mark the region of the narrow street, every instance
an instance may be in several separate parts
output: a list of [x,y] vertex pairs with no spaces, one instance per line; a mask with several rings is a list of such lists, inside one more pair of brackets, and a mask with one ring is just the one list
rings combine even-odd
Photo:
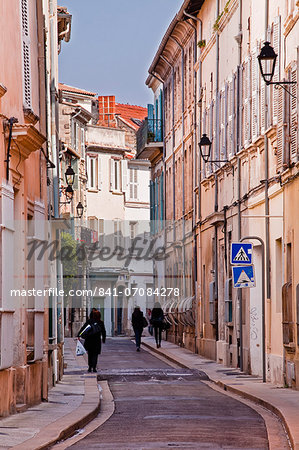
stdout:
[[254,410],[238,401],[212,389],[202,382],[206,377],[204,373],[170,366],[143,349],[137,354],[134,344],[127,338],[108,339],[99,361],[98,381],[108,380],[115,404],[114,414],[99,428],[70,448],[75,449],[90,449],[94,448],[115,449],[150,449],[171,448],[194,449],[209,448],[215,450],[219,448],[242,449],[267,449],[268,445],[266,428],[262,417]]

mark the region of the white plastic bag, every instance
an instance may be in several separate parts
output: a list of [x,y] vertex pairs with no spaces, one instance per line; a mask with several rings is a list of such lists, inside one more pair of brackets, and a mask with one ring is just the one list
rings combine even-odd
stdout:
[[79,339],[77,340],[76,351],[76,356],[81,356],[87,353],[84,347]]

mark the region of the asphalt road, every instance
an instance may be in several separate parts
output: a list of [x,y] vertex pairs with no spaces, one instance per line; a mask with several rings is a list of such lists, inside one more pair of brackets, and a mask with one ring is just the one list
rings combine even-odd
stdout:
[[262,417],[254,410],[237,400],[210,388],[201,381],[207,377],[201,372],[178,368],[174,368],[142,349],[140,353],[136,352],[134,344],[126,338],[108,339],[99,361],[98,380],[108,380],[115,404],[115,412],[102,426],[70,448],[75,449],[92,449],[97,448],[119,450],[162,449],[170,448],[189,449],[268,449],[267,431]]

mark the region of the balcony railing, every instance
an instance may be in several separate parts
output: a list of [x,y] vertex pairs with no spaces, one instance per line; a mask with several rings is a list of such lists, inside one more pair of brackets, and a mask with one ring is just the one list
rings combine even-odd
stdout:
[[140,153],[148,144],[158,142],[156,143],[161,143],[163,140],[163,133],[162,120],[158,119],[150,119],[146,118],[143,122],[137,133],[137,153]]

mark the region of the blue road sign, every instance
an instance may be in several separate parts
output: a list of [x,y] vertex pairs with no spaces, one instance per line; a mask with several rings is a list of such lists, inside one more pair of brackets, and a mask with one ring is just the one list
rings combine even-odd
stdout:
[[231,246],[231,263],[232,265],[236,264],[240,264],[244,265],[246,264],[251,265],[252,263],[252,244],[250,243],[245,243],[240,242],[236,243],[232,243]]
[[234,266],[232,267],[233,275],[233,287],[236,288],[248,288],[255,287],[255,282],[254,265],[245,265],[241,266]]

